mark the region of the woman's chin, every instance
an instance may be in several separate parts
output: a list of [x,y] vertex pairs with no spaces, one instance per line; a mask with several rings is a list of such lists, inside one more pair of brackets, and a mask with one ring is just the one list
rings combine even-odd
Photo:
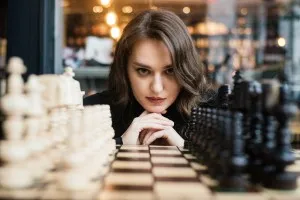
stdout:
[[166,108],[164,107],[160,107],[152,108],[154,107],[149,107],[144,109],[146,110],[150,113],[157,113],[164,114],[166,112]]

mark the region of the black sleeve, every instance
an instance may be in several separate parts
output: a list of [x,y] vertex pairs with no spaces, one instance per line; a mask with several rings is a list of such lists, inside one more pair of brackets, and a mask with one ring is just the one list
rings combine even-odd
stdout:
[[86,106],[90,105],[105,104],[111,105],[112,101],[111,97],[108,92],[109,91],[104,91],[104,92],[93,94],[95,95],[88,96],[83,99],[83,105]]
[[114,138],[116,142],[116,144],[122,145],[123,144],[122,137],[116,137],[118,138]]

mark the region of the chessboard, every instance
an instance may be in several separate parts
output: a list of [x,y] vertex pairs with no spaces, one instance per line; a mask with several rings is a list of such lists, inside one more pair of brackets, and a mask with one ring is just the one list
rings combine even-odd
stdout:
[[103,169],[99,175],[89,186],[84,189],[76,191],[68,191],[60,189],[55,181],[61,172],[58,170],[54,170],[48,174],[47,181],[43,184],[33,186],[30,188],[19,190],[10,190],[0,189],[0,199],[84,199],[95,199],[99,200],[113,199],[117,200],[124,199],[207,199],[215,200],[236,199],[247,198],[245,199],[286,200],[293,200],[300,199],[300,149],[293,149],[296,159],[295,163],[287,168],[287,170],[298,175],[298,189],[289,191],[279,191],[267,189],[259,186],[254,186],[251,190],[242,192],[221,192],[215,189],[218,184],[216,180],[210,178],[207,172],[207,167],[203,165],[192,155],[188,149],[180,148],[173,146],[157,146],[123,145],[118,147],[110,156],[110,160],[107,165],[103,166]]

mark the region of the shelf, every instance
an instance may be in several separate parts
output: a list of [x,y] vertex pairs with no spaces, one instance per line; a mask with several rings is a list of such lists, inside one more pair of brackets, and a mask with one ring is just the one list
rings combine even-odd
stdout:
[[79,68],[75,69],[74,70],[75,75],[75,79],[78,78],[98,78],[107,79],[110,69],[109,67],[100,67],[94,66],[92,67],[86,66],[82,67]]

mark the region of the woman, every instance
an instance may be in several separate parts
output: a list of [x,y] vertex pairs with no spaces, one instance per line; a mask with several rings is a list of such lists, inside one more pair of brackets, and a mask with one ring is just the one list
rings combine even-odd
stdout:
[[124,144],[141,144],[148,145],[156,141],[160,141],[167,145],[183,146],[185,138],[181,133],[190,114],[191,108],[208,99],[203,96],[207,96],[207,87],[203,73],[202,64],[196,51],[192,40],[185,25],[180,18],[173,13],[168,11],[158,10],[149,10],[140,14],[136,17],[126,26],[120,39],[116,47],[114,59],[109,76],[108,83],[108,90],[88,97],[84,99],[84,105],[105,104],[109,104],[111,108],[113,126],[117,143]]

